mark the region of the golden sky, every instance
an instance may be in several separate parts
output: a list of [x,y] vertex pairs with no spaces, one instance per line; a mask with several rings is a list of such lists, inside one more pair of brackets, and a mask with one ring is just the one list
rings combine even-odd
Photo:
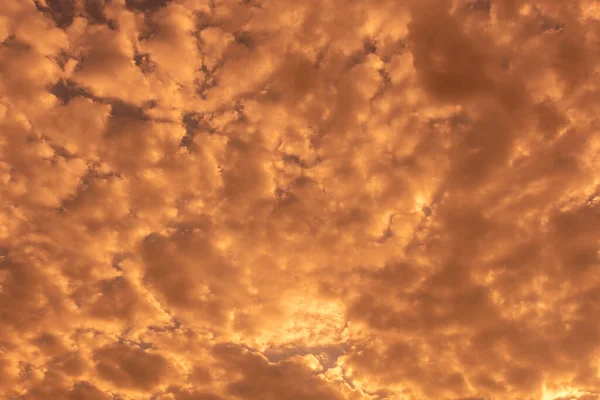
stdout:
[[600,393],[600,4],[594,0],[101,0],[2,0],[0,8],[0,399],[15,400],[598,400]]

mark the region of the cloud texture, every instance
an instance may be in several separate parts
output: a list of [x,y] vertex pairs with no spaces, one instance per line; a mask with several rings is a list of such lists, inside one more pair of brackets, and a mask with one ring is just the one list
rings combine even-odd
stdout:
[[373,2],[350,0],[4,0],[0,9],[0,397],[17,400],[361,400],[365,399],[532,400],[600,399],[600,68],[600,8],[595,0],[418,0]]

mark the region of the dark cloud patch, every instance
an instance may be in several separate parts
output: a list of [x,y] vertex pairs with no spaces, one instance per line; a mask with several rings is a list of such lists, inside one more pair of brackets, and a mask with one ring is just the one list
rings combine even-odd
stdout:
[[44,4],[38,0],[35,1],[37,9],[52,18],[56,24],[57,27],[61,29],[66,29],[72,24],[75,16],[76,0],[46,0],[47,7],[41,4]]
[[314,375],[312,371],[305,366],[291,362],[284,362],[275,364],[269,363],[262,357],[232,346],[225,346],[215,348],[215,354],[219,361],[231,370],[241,373],[241,377],[228,385],[227,392],[233,396],[251,399],[267,398],[290,399],[339,399],[343,398],[332,387],[318,377]]
[[99,377],[112,383],[119,387],[128,388],[151,389],[167,378],[167,372],[170,367],[168,362],[162,356],[139,349],[120,344],[116,344],[98,349],[93,355]]
[[126,0],[125,3],[128,9],[133,10],[145,12],[152,11],[156,11],[163,7],[167,6],[172,0]]
[[52,86],[49,91],[50,93],[60,99],[63,104],[66,104],[74,98],[77,97],[88,97],[88,98],[93,96],[89,91],[83,88],[77,86],[75,82],[62,80]]
[[423,6],[417,8],[409,25],[409,37],[415,67],[425,87],[434,97],[447,101],[460,101],[489,89],[491,84],[486,72],[486,55],[476,42],[467,36],[457,20],[441,5],[430,7]]

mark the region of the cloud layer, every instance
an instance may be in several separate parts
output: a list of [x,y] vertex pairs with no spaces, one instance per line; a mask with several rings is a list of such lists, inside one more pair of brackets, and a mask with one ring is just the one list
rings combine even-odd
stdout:
[[312,1],[236,0],[6,0],[0,10],[0,393],[5,399],[300,400],[424,399],[485,400],[591,400],[600,398],[600,106],[600,9],[595,1],[507,0]]

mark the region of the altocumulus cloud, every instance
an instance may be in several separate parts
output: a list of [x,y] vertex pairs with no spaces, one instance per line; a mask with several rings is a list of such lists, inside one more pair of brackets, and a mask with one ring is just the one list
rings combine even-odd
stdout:
[[596,1],[506,0],[311,1],[239,0],[4,0],[0,14],[0,394],[12,400],[229,400],[360,400],[365,399],[534,400],[599,399],[600,393],[600,178],[599,64],[600,10]]

